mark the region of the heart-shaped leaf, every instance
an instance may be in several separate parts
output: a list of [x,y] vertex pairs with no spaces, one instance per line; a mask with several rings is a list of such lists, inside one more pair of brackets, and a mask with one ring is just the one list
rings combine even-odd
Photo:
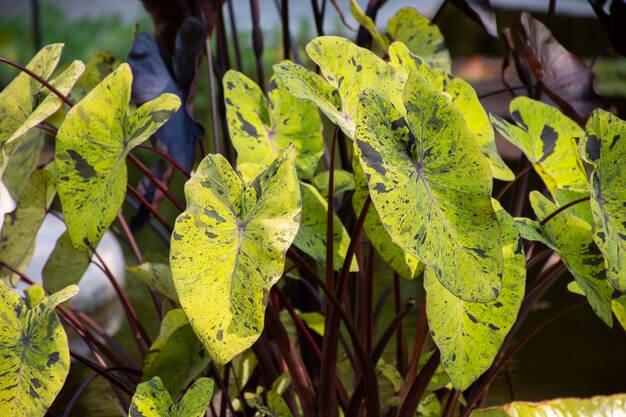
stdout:
[[488,303],[466,302],[456,297],[441,285],[432,269],[427,268],[424,277],[424,285],[427,292],[426,309],[431,334],[441,353],[441,362],[455,388],[459,390],[464,390],[491,366],[502,345],[504,339],[515,322],[524,294],[526,273],[524,252],[522,242],[513,219],[496,201],[492,199],[501,227],[504,263],[501,294],[493,301]]
[[494,131],[488,116],[471,85],[459,78],[451,75],[440,69],[431,66],[421,58],[411,53],[403,43],[395,42],[389,47],[390,64],[407,75],[412,71],[416,71],[436,88],[449,98],[462,114],[468,128],[480,146],[482,153],[489,163],[493,177],[506,181],[514,180],[515,176],[500,156],[496,147]]
[[139,384],[133,397],[128,416],[133,417],[200,417],[204,416],[207,409],[214,390],[214,381],[208,378],[200,378],[192,385],[182,398],[179,403],[175,404],[159,377],[155,376],[152,380]]
[[296,148],[289,145],[278,158],[250,184],[245,184],[232,169],[226,159],[220,155],[209,155],[202,161],[194,175],[185,186],[188,209],[178,217],[172,238],[170,260],[174,282],[181,304],[194,330],[216,362],[222,365],[252,345],[260,336],[264,323],[264,312],[269,291],[282,275],[286,252],[297,234],[300,221],[301,201],[295,166]]
[[142,371],[144,381],[159,376],[164,382],[165,387],[173,397],[177,398],[181,391],[207,367],[211,359],[191,327],[182,309],[169,310],[163,319],[158,337],[154,340],[145,358]]
[[154,263],[144,263],[140,265],[127,267],[125,268],[135,277],[147,285],[157,290],[160,294],[177,303],[179,302],[174,285],[170,267],[166,264]]
[[300,66],[289,61],[283,61],[273,67],[276,74],[283,82],[288,91],[295,96],[313,101],[333,122],[339,126],[348,137],[354,138],[356,126],[357,108],[360,93],[367,88],[372,90],[401,108],[402,104],[401,94],[404,77],[371,51],[360,47],[343,38],[331,36],[323,36],[313,40],[307,45],[306,50],[310,57],[320,68],[326,81]]
[[180,100],[172,94],[163,94],[158,98],[141,106],[136,112],[128,117],[128,109],[132,79],[130,67],[126,64],[122,64],[108,76],[81,101],[69,111],[57,134],[55,161],[58,174],[58,187],[66,223],[75,248],[84,251],[99,240],[116,216],[123,202],[127,181],[127,173],[125,159],[131,149],[147,140],[180,106]]
[[61,389],[69,371],[70,360],[67,337],[54,312],[56,306],[78,293],[78,287],[74,285],[50,296],[31,308],[27,307],[17,294],[0,282],[0,312],[2,319],[0,326],[0,355],[2,359],[0,366],[0,416],[31,417],[43,416]]
[[237,151],[237,165],[253,163],[258,165],[258,170],[252,178],[262,171],[291,143],[297,148],[296,166],[300,178],[310,179],[314,174],[323,151],[322,127],[320,118],[314,104],[306,100],[297,98],[288,92],[280,78],[273,76],[269,81],[267,101],[258,85],[240,72],[230,70],[224,75],[223,82],[229,132],[233,145]]
[[608,280],[613,287],[622,292],[626,292],[626,212],[623,207],[626,200],[626,172],[623,168],[626,155],[626,122],[602,110],[598,110],[593,113],[586,126],[586,136],[580,141],[580,152],[588,162],[594,164],[595,168],[591,176],[591,210],[595,223],[593,229],[594,239],[600,249],[605,256],[608,263],[607,276]]
[[[35,171],[32,175],[29,183],[21,196],[15,212],[6,214],[0,240],[0,261],[20,271],[25,271],[32,258],[35,248],[35,242],[38,231],[56,194],[55,180],[53,175],[48,169],[41,169]],[[21,278],[16,274],[6,268],[0,268],[0,278],[14,287]]]
[[361,96],[356,142],[356,149],[368,182],[371,198],[385,228],[399,246],[435,270],[442,284],[455,295],[467,301],[487,302],[496,298],[500,290],[502,267],[502,252],[498,221],[490,200],[492,181],[489,167],[459,112],[447,98],[414,71],[405,84],[404,101],[407,112],[406,118],[400,115],[389,102],[367,90]]
[[[590,225],[583,220],[571,214],[572,209],[567,209],[553,218],[543,226],[543,233],[557,252],[562,261],[574,277],[576,282],[586,296],[593,310],[607,325],[612,326],[611,299],[613,290],[606,279],[606,266],[604,257],[594,242]],[[530,202],[538,218],[542,220],[552,213],[557,210],[558,206],[538,192],[533,190],[530,195]]]

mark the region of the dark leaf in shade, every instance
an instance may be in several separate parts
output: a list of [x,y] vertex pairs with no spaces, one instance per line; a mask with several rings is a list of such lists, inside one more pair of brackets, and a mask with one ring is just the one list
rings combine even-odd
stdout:
[[[522,85],[530,86],[534,84],[534,80],[527,62],[516,48],[509,28],[505,27],[502,31],[502,36],[506,51],[501,70],[501,77],[503,84],[507,87]],[[532,95],[533,89],[529,87],[527,90],[528,97]]]
[[616,51],[625,56],[626,56],[626,0],[614,0],[612,1],[607,14],[605,5],[606,7],[607,0],[588,0],[609,38],[611,44]]
[[497,37],[497,26],[494,12],[489,0],[451,0],[452,4],[460,10],[466,15],[482,26],[490,36]]
[[543,24],[524,12],[520,18],[525,32],[527,41],[522,45],[531,70],[533,74],[548,96],[563,110],[565,114],[582,124],[586,122],[594,109],[599,108],[615,113],[615,108],[595,92],[593,85],[594,73],[579,58],[567,50],[554,38],[552,34]]

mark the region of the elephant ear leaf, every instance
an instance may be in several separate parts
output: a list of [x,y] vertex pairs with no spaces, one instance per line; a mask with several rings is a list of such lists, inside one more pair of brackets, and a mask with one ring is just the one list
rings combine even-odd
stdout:
[[406,82],[403,98],[408,116],[402,117],[389,102],[369,91],[364,92],[361,97],[356,143],[357,153],[366,176],[372,201],[386,230],[400,247],[433,269],[443,285],[459,298],[468,301],[486,302],[497,298],[500,289],[502,269],[502,247],[498,221],[490,200],[492,179],[488,165],[459,112],[449,100],[414,71]]
[[358,46],[344,38],[331,36],[322,36],[311,41],[305,49],[311,58],[320,68],[326,81],[315,74],[295,64],[285,61],[274,66],[274,70],[289,92],[297,97],[311,99],[349,138],[354,138],[356,126],[357,108],[360,93],[367,88],[372,89],[381,96],[386,98],[399,108],[403,108],[401,94],[404,77],[374,53]]
[[150,380],[139,384],[133,397],[128,416],[131,417],[162,417],[166,416],[179,417],[200,417],[204,416],[210,400],[213,394],[214,386],[213,380],[206,378],[200,378],[190,387],[178,404],[174,404],[173,400],[163,385],[161,379],[157,376]]
[[449,52],[445,44],[444,38],[436,24],[433,24],[429,19],[422,15],[413,8],[401,8],[389,21],[387,27],[387,36],[393,41],[398,41],[404,43],[408,49],[415,55],[420,57],[432,66],[440,69],[447,73],[451,73],[451,60]]
[[436,88],[449,98],[462,114],[465,123],[479,145],[490,166],[493,177],[506,181],[512,181],[515,176],[500,156],[496,147],[494,131],[488,116],[479,100],[477,95],[472,86],[460,78],[452,76],[441,69],[431,66],[421,58],[415,55],[408,50],[407,46],[400,42],[395,42],[389,47],[390,64],[408,75],[412,71],[416,71]]
[[594,239],[608,262],[607,277],[610,284],[622,293],[626,291],[626,211],[624,205],[626,198],[626,171],[622,170],[626,156],[626,123],[613,115],[602,110],[595,110],[586,126],[586,135],[580,143],[580,150],[585,159],[595,167],[591,177],[591,208],[594,221],[593,233]]
[[322,124],[314,104],[307,100],[297,98],[288,92],[279,77],[273,76],[270,80],[268,88],[269,105],[258,85],[241,73],[231,70],[226,73],[223,79],[228,125],[230,136],[237,153],[237,165],[248,164],[258,164],[257,174],[264,170],[291,142],[297,148],[296,166],[300,178],[309,179],[313,177],[323,151]]
[[387,50],[389,43],[388,39],[380,34],[376,28],[374,21],[363,11],[356,0],[350,0],[350,7],[351,13],[355,19],[372,37],[376,41],[383,51]]
[[78,292],[78,286],[72,285],[42,300],[31,308],[24,304],[20,297],[4,284],[0,282],[0,311],[3,318],[0,324],[0,354],[3,358],[0,367],[0,415],[32,417],[43,416],[61,389],[69,371],[70,364],[67,337],[54,312],[56,306],[67,300]]
[[66,223],[74,246],[83,251],[97,243],[116,216],[123,202],[127,181],[127,173],[125,159],[131,149],[148,139],[180,106],[180,100],[172,94],[165,94],[143,105],[128,118],[132,74],[128,64],[122,64],[93,89],[87,96],[69,111],[57,134],[55,161],[58,177],[58,188]]
[[502,290],[496,300],[486,303],[466,302],[456,297],[441,285],[431,268],[427,268],[424,278],[424,285],[427,292],[426,309],[431,334],[441,353],[441,362],[455,388],[459,390],[464,390],[491,366],[516,318],[524,295],[526,273],[524,253],[522,243],[513,218],[493,199],[501,227],[504,263]]
[[296,153],[295,147],[289,145],[268,168],[249,184],[244,184],[222,155],[209,155],[202,161],[193,177],[186,183],[185,190],[188,206],[187,210],[178,217],[172,237],[170,260],[174,282],[181,304],[194,330],[217,364],[224,364],[252,345],[260,336],[264,323],[264,312],[269,291],[282,275],[286,252],[298,232],[301,210],[301,200],[295,167]]

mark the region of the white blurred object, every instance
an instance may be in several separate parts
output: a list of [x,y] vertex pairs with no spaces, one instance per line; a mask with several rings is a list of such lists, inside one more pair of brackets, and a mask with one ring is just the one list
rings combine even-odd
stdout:
[[[113,287],[106,275],[96,263],[101,265],[98,259],[94,256],[91,263],[78,283],[80,290],[78,294],[70,300],[70,304],[91,316],[110,335],[116,333],[121,327],[123,316],[123,312]],[[48,214],[45,219],[37,234],[34,255],[24,274],[36,283],[42,284],[42,271],[58,240],[65,231],[66,227],[63,221],[53,214]],[[125,283],[125,261],[122,249],[112,232],[107,231],[97,246],[96,250],[122,288]],[[3,225],[5,214],[14,210],[16,205],[5,185],[0,180],[0,231]],[[21,295],[28,284],[21,280],[14,290]],[[75,347],[71,336],[70,344]],[[83,351],[81,347],[77,347],[78,351]]]

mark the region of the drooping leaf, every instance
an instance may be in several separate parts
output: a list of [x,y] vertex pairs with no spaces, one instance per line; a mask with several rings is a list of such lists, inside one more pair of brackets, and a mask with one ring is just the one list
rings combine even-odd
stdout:
[[441,353],[441,362],[455,388],[459,390],[465,389],[489,368],[498,353],[507,334],[515,322],[524,294],[526,274],[524,252],[521,240],[512,217],[493,199],[501,228],[504,263],[502,281],[502,291],[494,301],[486,303],[465,302],[456,297],[443,286],[436,277],[431,268],[427,268],[424,277],[424,285],[427,293],[426,310],[431,334]]
[[402,8],[389,20],[387,28],[387,35],[392,41],[398,41],[404,43],[409,50],[414,54],[418,56],[434,67],[439,68],[446,73],[451,73],[451,60],[449,52],[445,44],[444,38],[438,27],[427,18],[412,8]]
[[414,71],[407,81],[404,91],[404,100],[408,117],[402,117],[389,102],[369,91],[364,92],[361,97],[356,143],[357,153],[366,176],[372,201],[385,228],[400,247],[434,269],[442,284],[457,296],[467,301],[487,302],[496,298],[501,284],[502,254],[499,225],[490,198],[492,183],[489,167],[459,112],[448,99]]
[[[346,191],[354,190],[355,186],[353,173],[339,169],[335,169],[333,172],[334,196]],[[328,194],[329,176],[329,171],[324,171],[312,178],[312,182],[324,198],[327,198]]]
[[18,199],[28,184],[28,181],[35,170],[40,159],[42,150],[44,146],[44,138],[43,131],[39,129],[30,129],[25,135],[16,145],[10,156],[6,162],[6,166],[2,177],[2,181],[10,192],[14,200]]
[[[612,326],[611,297],[613,290],[606,279],[606,267],[605,260],[593,239],[590,225],[583,220],[573,215],[567,209],[546,223],[543,227],[543,233],[556,250],[562,261],[575,278],[576,282],[586,295],[593,310],[607,325]],[[544,219],[558,208],[553,202],[536,191],[530,193],[530,201],[535,213],[540,220]]]
[[[22,195],[15,211],[11,213],[6,213],[0,239],[0,261],[20,271],[25,271],[34,253],[36,235],[56,194],[55,178],[47,169],[38,169],[32,175],[30,181]],[[15,274],[6,268],[0,268],[0,278],[14,287],[20,279],[19,275]]]
[[128,416],[133,417],[203,417],[213,394],[214,386],[213,380],[206,378],[200,378],[192,385],[182,398],[179,403],[175,404],[159,377],[155,376],[153,379],[139,384],[133,397]]
[[69,371],[70,360],[67,337],[54,312],[56,306],[78,293],[78,286],[71,286],[44,299],[32,308],[28,308],[16,293],[0,282],[0,313],[2,317],[0,324],[0,355],[3,359],[0,365],[0,416],[15,416],[34,417],[43,416],[61,389]]
[[[374,247],[376,251],[386,263],[404,279],[410,280],[418,276],[424,271],[425,265],[419,261],[416,257],[403,250],[392,238],[383,225],[377,212],[374,207],[370,207],[367,213],[364,224],[364,231]],[[367,182],[362,168],[357,158],[353,158],[353,165],[355,185],[355,190],[352,200],[353,207],[356,215],[360,214],[369,193]]]
[[127,266],[126,269],[135,277],[147,285],[156,289],[160,294],[177,303],[180,303],[175,288],[170,268],[167,264],[153,263],[144,263],[136,266]]
[[615,112],[615,108],[608,103],[605,99],[597,94],[593,86],[594,74],[580,59],[562,46],[545,26],[525,11],[521,16],[521,22],[526,34],[527,43],[523,45],[525,54],[533,74],[548,96],[570,117],[580,123],[585,123],[594,109],[599,108],[610,111]]
[[389,42],[386,38],[379,33],[372,18],[368,16],[361,8],[356,0],[350,0],[350,9],[351,13],[355,19],[372,37],[376,41],[383,51],[387,50]]
[[411,53],[403,43],[395,42],[389,47],[390,64],[407,75],[412,71],[416,71],[437,89],[450,99],[462,114],[465,123],[479,145],[490,166],[492,175],[496,178],[506,181],[513,180],[515,176],[499,155],[496,147],[494,131],[488,116],[471,85],[459,78],[451,75],[440,69],[431,66],[421,58]]
[[585,399],[577,398],[561,398],[537,403],[525,402],[513,402],[500,407],[496,407],[473,411],[470,417],[549,417],[553,416],[566,417],[577,417],[581,416],[596,417],[614,417],[626,408],[626,394],[617,394],[610,396],[598,396]]
[[[300,190],[302,198],[302,209],[301,224],[293,244],[298,248],[317,261],[318,263],[325,264],[326,260],[326,249],[328,205],[326,201],[313,186],[300,182]],[[350,243],[350,237],[339,217],[335,213],[333,216],[333,266],[336,271],[342,268],[347,250]],[[357,261],[353,258],[350,268],[351,271],[358,271]]]
[[452,4],[484,28],[489,35],[496,38],[498,35],[496,20],[494,11],[490,3],[490,0],[452,0]]
[[85,70],[77,81],[69,96],[72,101],[77,102],[83,99],[90,91],[119,66],[121,62],[108,52],[99,52],[94,54],[85,65]]
[[175,309],[169,311],[163,319],[158,337],[154,340],[145,358],[142,371],[144,381],[159,376],[164,382],[164,386],[174,398],[207,367],[211,359],[191,327],[182,309]]
[[209,155],[200,164],[195,175],[185,185],[188,208],[177,220],[171,245],[170,264],[178,296],[194,330],[216,362],[222,365],[252,345],[260,335],[264,324],[264,312],[270,287],[282,276],[286,252],[296,235],[300,223],[301,201],[295,166],[296,150],[290,145],[271,165],[250,184],[244,184],[221,155]]
[[90,258],[88,254],[77,251],[74,247],[68,232],[66,230],[57,241],[42,271],[42,277],[47,290],[52,293],[59,291],[69,285],[78,284],[81,278],[87,269],[90,263]]
[[288,91],[295,96],[313,101],[333,122],[339,126],[348,137],[353,138],[356,129],[357,107],[360,93],[366,89],[370,89],[389,100],[399,108],[403,108],[401,94],[404,77],[371,51],[360,47],[343,38],[331,36],[322,36],[311,41],[306,48],[310,57],[320,68],[326,80],[290,61],[283,61],[273,67],[276,74],[283,82]]
[[127,116],[132,78],[130,67],[126,64],[122,64],[108,76],[81,101],[69,111],[57,134],[55,163],[58,174],[58,186],[65,219],[74,246],[79,250],[85,250],[99,240],[117,214],[122,204],[126,190],[127,174],[125,159],[130,150],[148,139],[180,106],[179,98],[171,94],[164,94],[152,101],[145,104],[129,117]]
[[268,101],[259,86],[240,72],[230,70],[224,75],[223,82],[229,132],[233,145],[237,151],[237,165],[253,163],[258,165],[258,170],[252,178],[262,171],[291,143],[297,148],[296,166],[300,178],[309,179],[313,176],[323,152],[322,124],[314,104],[306,100],[297,98],[290,94],[276,75],[271,78],[268,87]]
[[586,135],[580,142],[580,152],[588,162],[595,165],[591,178],[591,209],[594,220],[593,235],[595,241],[606,258],[608,264],[607,277],[610,284],[622,293],[626,291],[626,212],[623,207],[626,200],[626,172],[623,168],[624,160],[626,156],[626,122],[602,110],[597,110],[592,115],[586,127]]

